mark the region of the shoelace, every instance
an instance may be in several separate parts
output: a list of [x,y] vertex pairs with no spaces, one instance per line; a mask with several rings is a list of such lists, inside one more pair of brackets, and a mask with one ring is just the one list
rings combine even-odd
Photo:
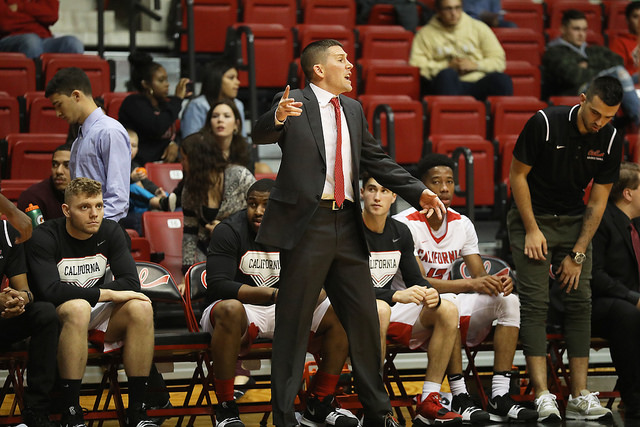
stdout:
[[541,408],[556,407],[555,400],[556,402],[556,396],[553,394],[548,394],[538,399],[538,407]]
[[585,396],[578,396],[578,406],[584,406],[583,401],[586,405],[585,412],[589,413],[591,409],[592,408],[601,406],[598,398],[599,392],[591,392],[591,393]]

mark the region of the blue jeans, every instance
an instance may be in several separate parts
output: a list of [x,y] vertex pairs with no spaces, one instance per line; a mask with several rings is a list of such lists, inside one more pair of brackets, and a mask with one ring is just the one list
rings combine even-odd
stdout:
[[496,72],[488,73],[481,79],[475,82],[467,82],[461,81],[456,70],[449,68],[444,68],[434,79],[429,82],[429,93],[436,95],[470,95],[483,102],[489,96],[507,96],[513,94],[513,87],[511,79],[507,74]]
[[43,53],[84,53],[84,48],[83,43],[74,36],[66,36],[45,38],[41,38],[37,35],[33,33],[29,33],[10,36],[0,39],[0,51],[9,52],[21,52],[31,59],[39,57]]

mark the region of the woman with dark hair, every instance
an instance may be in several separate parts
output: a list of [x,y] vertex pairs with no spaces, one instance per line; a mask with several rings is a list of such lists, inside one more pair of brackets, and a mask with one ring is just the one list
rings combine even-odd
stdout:
[[[237,97],[240,82],[238,78],[238,72],[234,65],[229,61],[222,60],[207,65],[204,76],[200,95],[192,99],[187,105],[184,110],[181,122],[181,134],[183,138],[202,129],[206,124],[205,118],[211,107],[217,102],[223,99],[233,100],[239,113],[240,122],[244,122],[244,105]],[[247,134],[242,132],[243,136]]]
[[228,162],[248,167],[250,160],[250,155],[248,143],[242,133],[242,121],[236,105],[232,100],[224,99],[213,103],[207,114],[203,128],[201,130],[205,135],[206,138],[215,142],[222,152],[223,156]]
[[141,164],[157,161],[172,162],[176,161],[178,153],[178,146],[175,141],[176,133],[176,121],[181,108],[182,100],[191,94],[187,91],[188,78],[181,78],[175,89],[175,96],[169,96],[169,85],[167,73],[163,66],[155,62],[149,54],[142,52],[135,52],[128,56],[132,69],[130,83],[137,92],[125,98],[119,111],[119,120],[125,128],[134,130],[139,135],[139,151],[135,160]]
[[220,221],[232,214],[246,207],[246,192],[255,180],[250,171],[243,166],[230,163],[225,159],[223,151],[218,144],[211,140],[206,132],[198,132],[187,137],[180,146],[181,161],[184,175],[184,186],[182,192],[182,204],[184,216],[183,251],[183,272],[187,271],[190,266],[198,262],[206,260],[206,255],[211,233]]

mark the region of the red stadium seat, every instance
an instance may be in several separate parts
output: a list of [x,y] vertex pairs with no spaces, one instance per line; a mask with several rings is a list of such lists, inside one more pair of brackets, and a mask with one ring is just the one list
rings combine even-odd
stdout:
[[16,203],[22,192],[31,186],[41,181],[40,180],[28,179],[6,179],[1,182],[0,186],[2,195],[11,201]]
[[602,32],[602,5],[582,0],[564,0],[560,1],[554,1],[548,4],[548,13],[550,17],[550,21],[549,28],[556,29],[561,27],[561,22],[563,14],[566,10],[575,9],[581,11],[585,14],[588,24],[588,28],[592,31],[599,34]]
[[69,124],[66,120],[59,118],[50,100],[44,96],[44,91],[36,91],[34,92],[28,92],[24,95],[26,102],[26,108],[28,128],[30,133],[67,133],[69,129]]
[[[237,30],[240,26],[249,28],[253,36],[255,59],[256,83],[257,87],[284,88],[287,83],[289,64],[294,60],[293,35],[290,29],[278,24],[235,24],[231,27]],[[239,41],[237,32],[228,32],[226,42],[228,46],[232,45],[237,46],[241,43],[242,58],[246,58],[243,63],[247,63],[246,34],[241,36]],[[239,71],[239,77],[242,87],[247,87],[249,83],[247,71]]]
[[122,103],[124,99],[128,96],[134,92],[108,92],[103,95],[104,109],[109,116],[117,120],[119,115],[119,110]]
[[9,134],[7,139],[16,137],[10,144],[10,172],[9,177],[13,179],[44,179],[50,176],[51,172],[51,161],[52,155],[55,149],[66,141],[66,135],[54,134],[28,134],[29,137],[21,137],[22,134]]
[[544,10],[542,2],[534,2],[530,0],[502,0],[502,9],[505,11],[504,20],[516,23],[519,28],[530,28],[538,33],[542,33],[544,26]]
[[364,89],[363,94],[372,95],[397,95],[402,94],[407,95],[418,101],[420,94],[420,88],[419,69],[408,64],[408,61],[398,60],[361,60],[357,62],[361,69],[362,75],[364,82]]
[[352,0],[305,0],[303,7],[304,11],[303,13],[304,17],[303,22],[306,24],[341,25],[347,28],[353,28],[356,23],[356,3]]
[[34,61],[28,58],[22,53],[16,53],[0,52],[0,91],[6,92],[11,96],[15,98],[24,95],[27,91],[36,91],[36,71]]
[[487,102],[490,107],[490,113],[493,125],[493,131],[492,135],[509,134],[519,135],[528,119],[539,110],[547,107],[546,103],[534,97],[505,96],[501,97],[488,97]]
[[627,26],[627,22],[625,14],[625,10],[629,1],[614,1],[604,2],[605,9],[606,23],[606,27],[608,30],[619,29],[626,31],[628,31]]
[[300,51],[311,42],[329,38],[337,40],[343,45],[343,49],[347,53],[349,61],[354,62],[356,57],[355,37],[352,30],[340,25],[299,24],[295,28],[297,35],[298,46]]
[[3,93],[0,97],[0,139],[3,139],[7,134],[14,133],[18,133],[20,130],[20,114],[18,100],[14,97]]
[[[432,152],[445,154],[450,156],[457,147],[466,147],[472,150],[474,166],[474,202],[475,206],[494,206],[495,195],[494,184],[494,149],[493,144],[482,137],[475,135],[430,135],[430,139],[432,146]],[[464,161],[459,161],[458,181],[463,191],[466,190],[465,185],[465,165]],[[452,202],[452,206],[464,206],[465,202],[463,198],[454,195]]]
[[529,62],[523,61],[507,61],[505,73],[511,77],[513,85],[513,95],[518,96],[532,96],[540,99],[541,89],[541,82],[540,69],[536,66],[531,65]]
[[397,16],[395,8],[392,4],[376,4],[372,6],[370,11],[367,24],[371,25],[397,25]]
[[149,242],[146,238],[142,237],[131,237],[131,253],[134,260],[139,261],[150,261],[150,257],[151,251]]
[[244,0],[243,4],[244,8],[244,13],[243,22],[248,23],[280,24],[286,27],[293,27],[297,22],[297,0]]
[[413,33],[400,26],[380,25],[365,25],[361,26],[357,26],[356,29],[359,35],[359,41],[360,51],[359,58],[364,59],[396,59],[408,61],[413,39]]
[[[367,23],[369,25],[399,25],[397,13],[394,4],[374,4],[370,11]],[[423,15],[424,11],[423,12],[424,7],[430,8],[432,10],[436,9],[432,6],[433,0],[427,0],[429,1],[416,2],[416,14],[419,18],[418,25],[422,25],[421,19]]]
[[[422,156],[424,148],[424,113],[422,103],[404,95],[364,95],[358,98],[362,104],[369,126],[369,130],[373,135],[374,111],[378,105],[385,104],[389,106],[393,112],[395,127],[395,152],[396,162],[403,164],[416,164]],[[387,115],[383,113],[380,127],[382,144],[385,148],[388,144],[387,137]]]
[[579,103],[580,103],[580,97],[578,96],[552,96],[550,97],[549,98],[549,105],[564,105],[573,106]]
[[178,163],[146,163],[145,166],[148,178],[160,187],[162,187],[165,191],[172,192],[183,178],[182,164]]
[[[225,40],[227,28],[238,21],[238,0],[193,0],[194,22],[193,24],[195,35],[194,39],[195,51],[199,53],[222,53],[225,48]],[[182,5],[183,15],[182,19],[183,25],[180,48],[181,52],[187,52],[187,43],[186,28],[187,24],[186,7],[186,1],[182,0]]]
[[143,213],[142,220],[142,224],[144,235],[149,241],[152,252],[164,252],[164,259],[159,263],[168,269],[175,278],[182,278],[182,249],[183,227],[183,216],[182,212],[168,212],[148,211]]
[[511,190],[509,180],[509,174],[511,163],[513,156],[513,150],[519,135],[510,134],[508,135],[497,135],[494,139],[498,148],[500,166],[499,167],[500,175],[498,178],[498,182],[503,184],[506,188],[507,192],[507,196],[509,196]]
[[115,83],[115,75],[108,61],[96,55],[74,54],[46,53],[41,55],[44,83],[45,89],[48,82],[60,69],[70,67],[78,67],[84,70],[90,80],[92,88],[92,94],[95,98],[105,93],[112,91],[113,84]]
[[507,60],[522,60],[530,62],[533,66],[539,66],[541,62],[541,58],[545,48],[545,41],[541,32],[536,32],[528,28],[493,28],[493,30],[504,49]]
[[470,96],[448,96],[425,96],[424,99],[427,105],[427,112],[429,123],[429,135],[475,135],[484,139],[486,136],[486,112],[485,105],[481,102]]

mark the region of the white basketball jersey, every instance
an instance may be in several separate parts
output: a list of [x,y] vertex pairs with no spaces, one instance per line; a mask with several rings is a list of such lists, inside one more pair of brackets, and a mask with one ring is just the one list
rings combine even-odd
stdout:
[[421,260],[427,277],[443,279],[448,279],[453,262],[459,257],[479,253],[477,234],[471,221],[465,216],[460,214],[452,209],[447,209],[446,219],[437,231],[432,230],[425,216],[414,209],[410,208],[393,216],[393,218],[407,225],[413,237],[417,255]]

